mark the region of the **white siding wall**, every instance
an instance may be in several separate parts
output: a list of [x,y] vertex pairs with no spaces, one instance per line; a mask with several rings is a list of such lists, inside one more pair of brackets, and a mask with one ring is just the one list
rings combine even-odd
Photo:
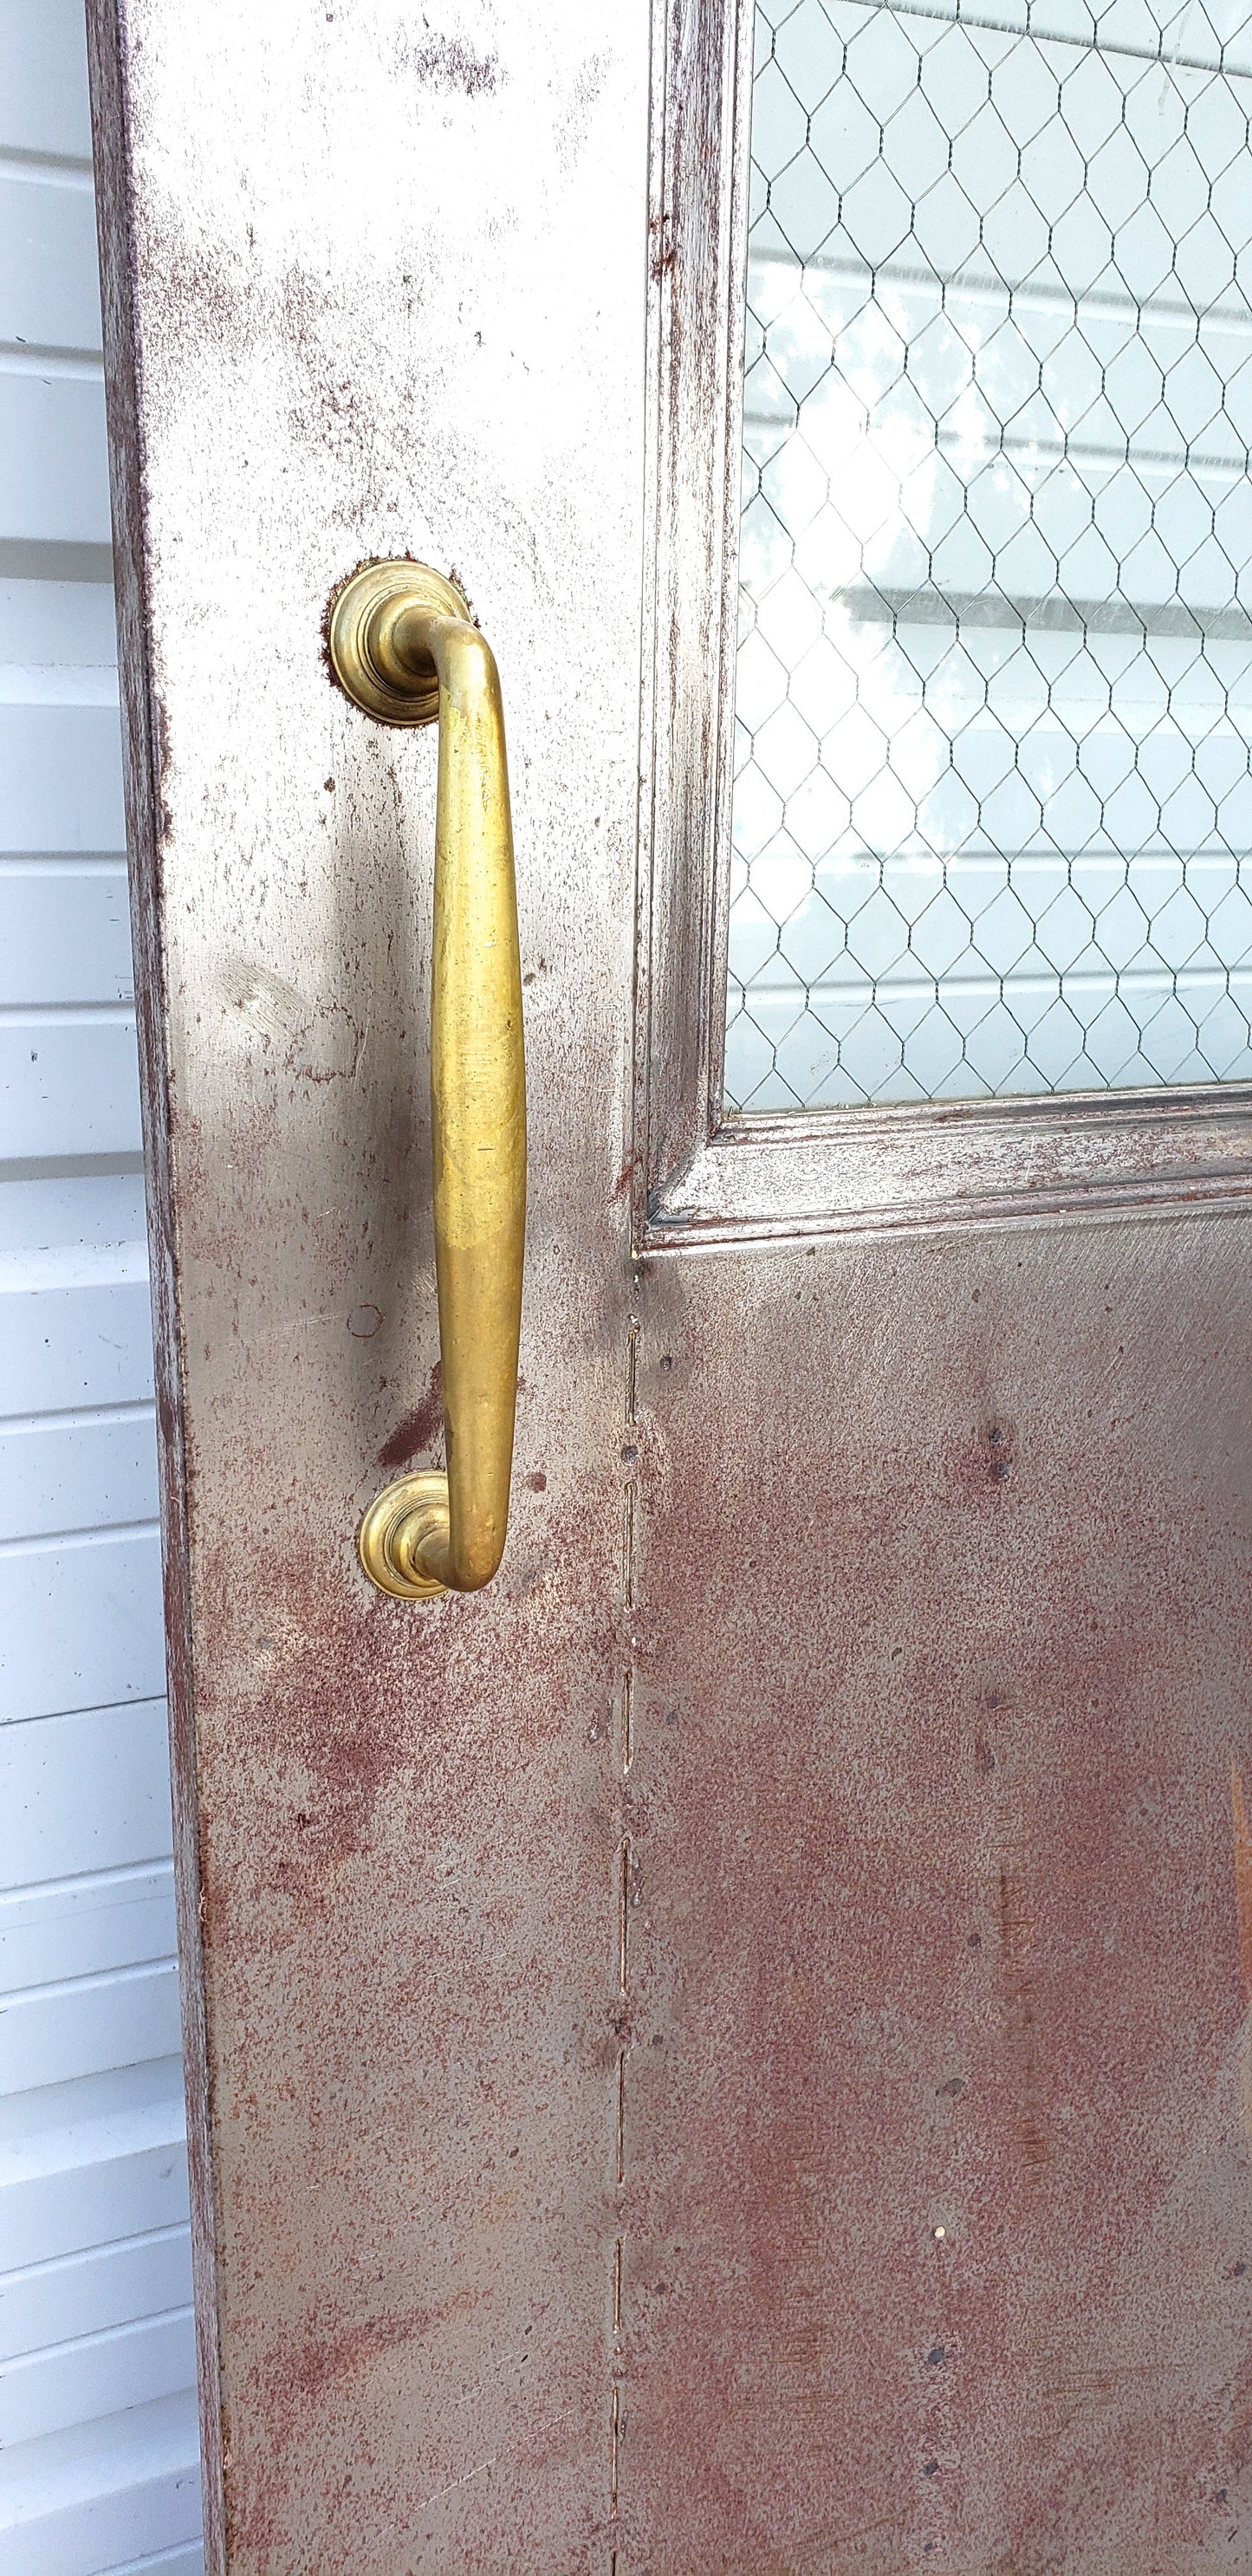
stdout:
[[99,2576],[99,2570],[199,2570],[199,2505],[165,1732],[149,1318],[122,812],[98,295],[81,0],[0,0],[0,1721],[0,2576]]

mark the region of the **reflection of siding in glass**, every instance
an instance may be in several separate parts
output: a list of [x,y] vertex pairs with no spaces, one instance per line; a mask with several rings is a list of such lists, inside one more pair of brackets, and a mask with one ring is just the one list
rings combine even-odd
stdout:
[[1252,1078],[1252,163],[1252,21],[1213,0],[1157,15],[1145,0],[968,15],[847,0],[758,0],[747,306],[744,506],[726,1088],[729,1105],[753,1110]]

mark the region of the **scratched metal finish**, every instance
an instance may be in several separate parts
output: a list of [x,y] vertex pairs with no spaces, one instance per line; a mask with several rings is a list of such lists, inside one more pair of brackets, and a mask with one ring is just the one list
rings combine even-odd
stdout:
[[619,2482],[623,2567],[655,2576],[901,2576],[1216,2576],[1252,2561],[1252,1676],[1247,1633],[1252,1537],[1247,1219],[1212,1216],[655,1260],[640,1290],[632,1756],[625,1810]]
[[[600,0],[468,0],[427,19],[387,4],[104,2],[94,12],[98,130],[110,172],[107,274],[156,1252],[174,1287],[185,1476],[166,1407],[170,1600],[189,1589],[189,1639],[172,1646],[186,1955],[204,1963],[189,2022],[205,2029],[201,2258],[211,2565],[239,2576],[390,2576],[607,2564],[616,2039],[616,1796],[606,1710],[621,1667],[621,1395],[628,1283],[623,1153],[636,787],[648,29]],[[503,1574],[486,1595],[421,1610],[372,1593],[353,1556],[359,1511],[389,1472],[440,1457],[426,1101],[434,740],[374,729],[330,685],[321,640],[327,594],[364,555],[406,551],[458,572],[498,655],[510,738],[530,1061],[532,1193],[513,1524]],[[221,2358],[221,2496],[217,2491],[212,2346]]]

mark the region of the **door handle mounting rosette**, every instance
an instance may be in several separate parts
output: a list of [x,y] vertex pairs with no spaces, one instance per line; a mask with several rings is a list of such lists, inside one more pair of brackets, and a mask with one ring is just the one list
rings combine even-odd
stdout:
[[502,703],[495,659],[458,586],[428,567],[406,560],[367,563],[346,580],[332,602],[328,632],[331,665],[344,691],[364,713],[387,725],[439,724],[431,1000],[431,1085],[434,1229],[447,1469],[404,1476],[381,1492],[367,1510],[358,1535],[359,1560],[371,1581],[385,1592],[407,1600],[480,1589],[497,1571],[506,1537],[514,1430],[524,1248],[526,1141],[521,979],[514,862]]

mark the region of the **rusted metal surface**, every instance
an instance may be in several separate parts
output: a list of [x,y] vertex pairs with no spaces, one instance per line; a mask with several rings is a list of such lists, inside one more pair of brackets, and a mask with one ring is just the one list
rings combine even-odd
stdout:
[[[389,7],[185,10],[176,0],[138,0],[95,17],[102,156],[116,166],[106,250],[126,594],[131,808],[139,888],[158,1251],[165,1255],[166,1453],[172,1632],[185,1932],[198,2134],[212,2565],[246,2576],[607,2564],[616,2035],[615,1786],[607,1713],[620,1667],[621,1367],[628,1280],[623,1160],[634,848],[643,274],[636,254],[646,160],[647,32],[611,11],[514,1],[433,32]],[[380,735],[330,684],[321,627],[331,587],[365,555],[408,551],[459,573],[494,639],[509,710],[532,1094],[532,1201],[513,1528],[491,1595],[418,1610],[372,1593],[353,1556],[358,1517],[386,1469],[439,1460],[426,1096],[434,744]],[[458,227],[466,166],[490,176]],[[213,2494],[219,2351],[222,2497]]]
[[1252,2548],[1252,2232],[1248,1985],[1252,1519],[1246,1222],[1214,1217],[1144,1225],[966,1234],[944,1243],[755,1250],[652,1264],[640,1290],[627,2002],[623,2173],[621,2502],[625,2565],[660,2575],[933,2568],[954,2576],[1192,2576],[1246,2565]]
[[[644,927],[673,942],[640,1059],[666,1073],[651,1179],[708,1130],[714,854],[700,804],[719,774],[672,558],[647,635],[644,335],[648,32],[642,14],[557,0],[464,1],[434,31],[391,9],[93,0],[151,1172],[161,1321],[172,1670],[213,2569],[237,2575],[830,2576],[1211,2576],[1246,2565],[1252,2534],[1245,2022],[1252,1925],[1246,1238],[1236,1215],[753,1244],[735,1190],[631,1274],[627,1102],[640,643],[686,713],[657,809],[669,882]],[[330,686],[320,632],[330,590],[363,556],[405,551],[458,572],[492,632],[509,710],[531,1091],[532,1189],[513,1527],[499,1582],[426,1613],[369,1592],[352,1553],[358,1513],[382,1475],[440,1459],[425,1097],[434,746],[380,737]],[[675,11],[661,107],[715,139],[735,51],[720,13]],[[678,332],[709,299],[663,221],[650,274]],[[753,1149],[752,1224],[785,1230],[788,1181]],[[674,430],[696,440],[706,372],[676,368]]]

